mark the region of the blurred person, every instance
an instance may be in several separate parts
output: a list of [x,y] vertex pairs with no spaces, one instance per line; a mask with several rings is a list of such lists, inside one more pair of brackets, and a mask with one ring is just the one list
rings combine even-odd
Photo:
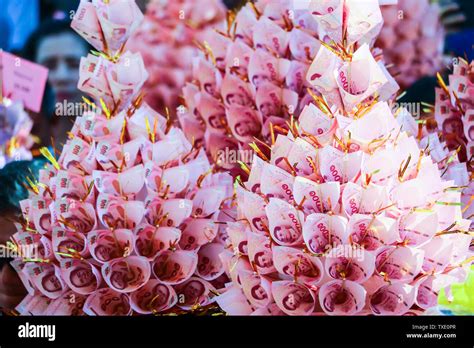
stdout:
[[[8,164],[0,170],[0,181],[2,184],[0,187],[0,245],[4,245],[16,231],[14,223],[20,213],[20,209],[19,202],[28,197],[28,190],[22,185],[26,181],[25,177],[32,174],[36,177],[40,168],[44,165],[44,161],[39,159],[32,161],[16,161]],[[25,297],[26,291],[21,281],[16,273],[9,263],[11,259],[7,258],[2,254],[0,261],[0,309],[9,310],[14,309],[19,302]]]
[[49,69],[48,82],[43,103],[41,115],[34,117],[36,129],[32,131],[39,135],[43,144],[49,144],[51,136],[55,140],[58,150],[67,139],[67,133],[72,127],[76,114],[58,114],[56,108],[59,103],[65,105],[77,105],[82,102],[81,93],[77,88],[79,77],[79,69],[81,57],[86,56],[89,49],[88,44],[70,28],[70,20],[47,20],[29,38],[23,50],[23,56],[28,59],[44,66]]

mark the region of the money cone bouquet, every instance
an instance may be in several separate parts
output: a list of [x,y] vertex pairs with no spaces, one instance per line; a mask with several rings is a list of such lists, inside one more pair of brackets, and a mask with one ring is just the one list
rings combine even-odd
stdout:
[[453,61],[453,70],[451,75],[449,75],[449,83],[446,84],[438,73],[438,80],[440,87],[436,89],[436,101],[434,109],[435,120],[433,127],[438,135],[445,141],[448,150],[452,152],[456,153],[461,163],[448,164],[447,173],[448,177],[454,179],[459,186],[465,187],[462,193],[463,201],[465,205],[465,215],[467,219],[472,219],[474,215],[474,208],[472,204],[474,192],[473,175],[474,138],[474,62],[469,63],[462,58],[455,58]]
[[444,47],[444,30],[440,18],[440,9],[438,3],[432,3],[428,0],[413,1],[409,0],[399,0],[398,4],[381,7],[384,20],[384,25],[377,40],[375,46],[384,49],[384,57],[387,64],[394,64],[391,70],[396,76],[397,81],[404,89],[424,76],[434,76],[442,67],[442,58]]
[[[227,224],[231,246],[220,255],[231,280],[217,300],[222,309],[231,315],[393,315],[419,314],[437,305],[438,292],[466,279],[473,258],[469,248],[473,236],[469,229],[471,221],[462,217],[461,189],[452,181],[444,181],[437,165],[427,153],[420,149],[415,138],[402,130],[383,96],[393,87],[365,43],[353,48],[354,37],[362,41],[368,27],[351,22],[353,13],[345,8],[339,25],[329,34],[337,44],[322,45],[306,76],[308,80],[321,95],[303,109],[298,121],[290,121],[288,134],[276,137],[269,153],[260,148],[248,170],[249,180],[236,184],[238,215],[236,221]],[[369,2],[364,0],[365,14],[369,13]]]
[[8,163],[14,160],[31,160],[32,156],[30,150],[34,142],[31,130],[33,126],[33,122],[25,110],[21,102],[15,102],[5,97],[0,97],[0,168],[2,168]]
[[[256,138],[267,142],[271,132],[287,127],[285,123],[292,114],[298,114],[301,106],[309,97],[306,88],[311,87],[304,79],[308,68],[320,45],[316,34],[318,24],[308,10],[293,10],[292,0],[248,2],[238,13],[229,13],[227,20],[227,32],[215,31],[201,46],[202,54],[193,60],[193,83],[188,83],[183,90],[185,106],[178,108],[178,118],[184,131],[188,138],[205,144],[211,158],[224,168],[232,168],[232,164],[219,156],[220,151],[235,151],[251,149],[248,144]],[[252,159],[241,156],[240,160],[248,162]]]
[[21,202],[23,216],[9,246],[20,255],[12,262],[29,293],[16,309],[22,314],[63,315],[117,315],[175,313],[203,310],[211,306],[215,292],[225,278],[223,265],[218,255],[224,250],[225,236],[219,220],[224,220],[229,199],[232,195],[232,178],[226,173],[214,173],[204,151],[192,146],[180,130],[171,126],[170,120],[160,115],[142,101],[140,90],[148,76],[140,54],[123,51],[126,41],[140,23],[142,15],[134,1],[81,1],[71,26],[92,44],[97,51],[81,59],[79,88],[93,98],[84,100],[92,108],[76,121],[59,158],[42,148],[51,164],[40,172],[38,181],[29,180],[32,193],[28,199]]
[[143,23],[128,44],[128,48],[138,51],[142,54],[150,76],[144,87],[145,99],[152,107],[159,111],[163,111],[165,106],[175,111],[178,104],[178,98],[181,94],[181,90],[185,83],[191,80],[192,57],[196,56],[197,50],[196,43],[206,41],[211,29],[223,26],[225,17],[225,9],[223,4],[218,0],[193,1],[189,0],[170,1],[154,0],[148,4]]

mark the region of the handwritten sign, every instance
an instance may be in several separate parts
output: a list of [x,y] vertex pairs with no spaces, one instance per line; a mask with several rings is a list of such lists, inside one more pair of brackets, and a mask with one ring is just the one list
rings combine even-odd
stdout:
[[1,94],[6,97],[15,101],[21,101],[27,109],[37,112],[40,111],[43,96],[48,75],[48,69],[42,66],[0,50],[0,81],[2,89]]

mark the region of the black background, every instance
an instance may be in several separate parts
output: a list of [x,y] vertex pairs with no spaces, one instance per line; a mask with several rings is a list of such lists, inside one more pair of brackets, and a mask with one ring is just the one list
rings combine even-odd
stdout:
[[[403,317],[271,317],[185,316],[101,317],[5,317],[0,317],[0,348],[6,348],[18,346],[24,347],[30,345],[36,347],[51,346],[64,347],[72,345],[79,347],[89,347],[100,345],[139,347],[149,344],[155,346],[172,346],[183,345],[194,348],[198,345],[215,346],[225,346],[232,344],[242,347],[257,345],[275,344],[295,347],[301,344],[305,347],[336,346],[372,345],[383,346],[391,345],[444,346],[457,346],[474,347],[474,317],[435,316]],[[18,338],[18,326],[27,322],[39,325],[56,324],[56,340],[48,343],[47,338]],[[406,333],[427,333],[456,333],[456,338],[430,339],[406,339]],[[413,329],[411,325],[457,325],[455,330],[436,330],[422,331]]]

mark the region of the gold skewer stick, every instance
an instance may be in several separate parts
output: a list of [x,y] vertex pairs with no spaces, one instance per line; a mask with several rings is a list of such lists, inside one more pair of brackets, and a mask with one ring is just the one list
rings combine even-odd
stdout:
[[450,94],[449,90],[444,81],[440,73],[438,72],[436,75],[438,82],[440,86],[449,97],[450,95]]
[[322,46],[323,46],[339,57],[344,60],[344,55],[340,52],[335,49],[331,46],[327,44],[327,43],[323,41],[318,39],[318,40]]
[[60,170],[60,166],[58,162],[57,162],[55,158],[51,153],[47,147],[42,147],[41,149],[40,147],[40,152],[45,158],[49,160],[51,164],[56,168],[54,169]]
[[254,12],[258,20],[260,18],[261,14],[260,12],[253,2],[249,2],[248,4],[249,4],[251,8]]
[[271,150],[271,146],[270,146],[261,140],[256,137],[254,137],[254,140],[270,150]]
[[166,105],[165,107],[166,121],[166,128],[164,133],[167,134],[171,130],[172,126],[172,121],[169,109]]
[[271,142],[272,147],[275,143],[275,138],[274,127],[272,122],[270,122],[270,128]]
[[100,98],[100,102],[102,109],[105,114],[108,120],[109,118],[110,120],[111,114],[107,106],[102,98]]
[[287,157],[283,157],[283,160],[289,168],[290,171],[293,176],[297,176],[297,173],[295,168],[289,161]]
[[217,62],[215,56],[211,47],[207,41],[204,41],[203,45],[204,45],[205,50],[211,59],[212,62],[214,66],[217,66]]
[[238,165],[239,164],[241,169],[248,175],[250,175],[251,170],[250,169],[247,164],[241,161],[237,161]]
[[270,161],[266,155],[262,152],[255,142],[251,142],[253,143],[249,143],[249,145],[257,154],[260,158],[267,162],[269,162]]

